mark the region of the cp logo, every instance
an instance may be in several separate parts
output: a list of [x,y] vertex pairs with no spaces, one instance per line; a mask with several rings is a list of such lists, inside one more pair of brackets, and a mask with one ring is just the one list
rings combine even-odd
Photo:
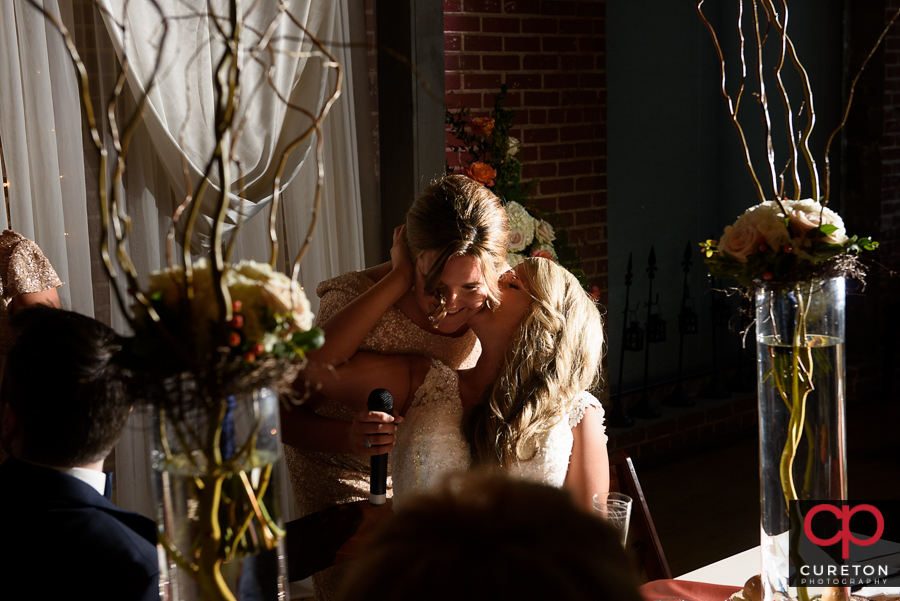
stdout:
[[[849,559],[849,545],[850,541],[859,546],[870,546],[881,538],[884,528],[884,520],[880,511],[872,505],[866,504],[858,505],[852,508],[848,506],[837,507],[829,504],[821,504],[812,508],[807,514],[804,520],[804,531],[809,540],[820,546],[828,546],[840,541],[842,545],[842,559]],[[820,539],[812,533],[811,521],[814,516],[823,510],[833,514],[842,521],[842,527],[839,533],[828,539]],[[859,539],[853,536],[849,529],[850,520],[853,515],[862,511],[869,513],[875,517],[877,525],[877,529],[874,535],[867,539]]]

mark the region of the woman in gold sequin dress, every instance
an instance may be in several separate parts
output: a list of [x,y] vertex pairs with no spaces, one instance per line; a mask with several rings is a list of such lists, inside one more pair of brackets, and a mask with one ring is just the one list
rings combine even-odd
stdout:
[[[62,285],[57,274],[36,243],[11,230],[4,230],[0,236],[0,374],[2,374],[3,360],[13,342],[13,333],[8,325],[11,315],[35,304],[45,304],[60,308],[60,303],[56,288]],[[7,457],[0,447],[0,463]]]
[[[489,190],[465,176],[447,176],[429,185],[407,213],[406,243],[396,247],[391,252],[408,252],[416,268],[412,286],[373,319],[375,326],[358,347],[362,350],[386,354],[406,354],[438,359],[455,369],[473,367],[480,354],[480,343],[466,322],[486,304],[497,304],[499,272],[507,268],[505,263],[508,234],[507,214],[498,200]],[[331,506],[369,498],[369,455],[383,453],[376,448],[366,449],[349,432],[355,412],[330,399],[320,403],[309,403],[282,414],[282,440],[285,444],[285,457],[297,503],[305,516]],[[321,302],[316,322],[320,325],[390,274],[392,268],[390,262],[363,271],[348,273],[321,283],[316,290]],[[336,566],[312,576],[317,601],[335,599],[343,575],[343,566]],[[388,495],[392,494],[389,476]]]

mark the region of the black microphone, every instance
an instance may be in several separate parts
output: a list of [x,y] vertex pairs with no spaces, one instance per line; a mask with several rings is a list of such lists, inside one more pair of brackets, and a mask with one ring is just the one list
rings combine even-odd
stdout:
[[[386,489],[388,453],[375,456],[371,456],[370,479],[370,503],[375,506],[386,504]],[[393,409],[393,397],[388,390],[380,388],[372,391],[368,396],[367,407],[368,411],[376,411],[391,414]]]

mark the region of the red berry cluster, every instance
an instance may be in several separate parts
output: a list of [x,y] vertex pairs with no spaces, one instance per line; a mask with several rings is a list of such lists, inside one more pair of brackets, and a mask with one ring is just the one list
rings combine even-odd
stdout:
[[[228,336],[228,342],[229,346],[239,351],[243,340],[243,336],[241,331],[244,325],[244,318],[241,313],[242,307],[241,301],[235,299],[232,306],[233,317],[229,324],[232,329]],[[246,349],[242,356],[246,362],[253,363],[264,351],[264,346],[260,343],[256,343]]]

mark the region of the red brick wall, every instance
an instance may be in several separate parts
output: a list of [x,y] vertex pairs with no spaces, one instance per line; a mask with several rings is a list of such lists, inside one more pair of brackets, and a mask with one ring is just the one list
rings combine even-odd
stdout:
[[[566,228],[577,247],[590,282],[600,287],[606,303],[607,281],[605,0],[575,1],[527,0],[444,0],[446,104],[449,109],[470,108],[474,117],[488,113],[502,82],[510,88],[505,105],[516,110],[512,134],[524,143],[518,157],[524,165],[523,178],[539,178],[535,198],[541,208],[557,213],[557,223]],[[448,161],[455,166],[456,156],[448,152]]]

